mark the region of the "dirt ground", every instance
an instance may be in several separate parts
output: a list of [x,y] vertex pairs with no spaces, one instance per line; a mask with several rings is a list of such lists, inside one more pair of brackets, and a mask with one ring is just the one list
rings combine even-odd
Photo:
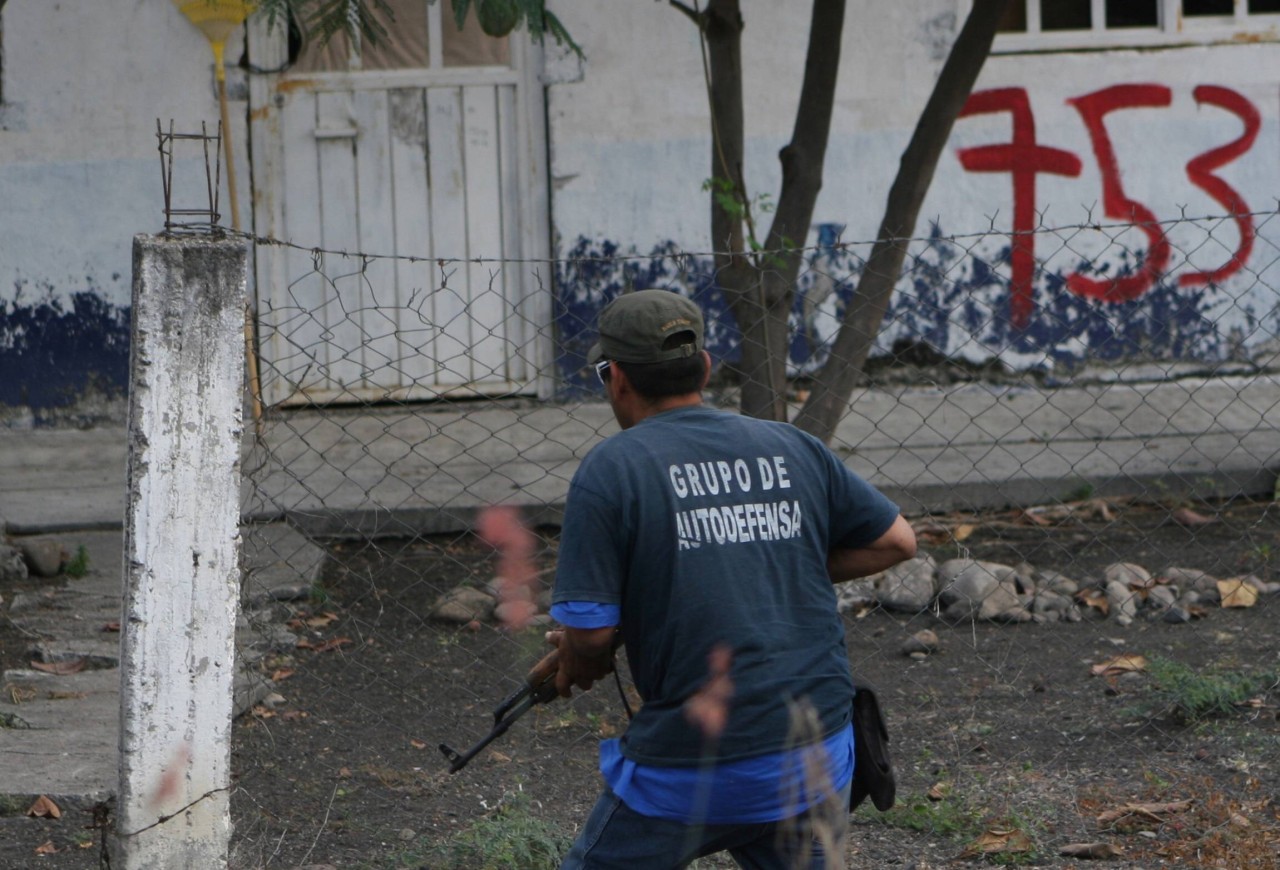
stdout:
[[[898,807],[884,815],[865,805],[850,819],[850,868],[934,868],[999,863],[1061,868],[1280,867],[1280,687],[1280,595],[1247,608],[1209,607],[1189,624],[1142,617],[1126,628],[1096,615],[1075,624],[947,624],[931,613],[850,612],[846,617],[853,668],[878,686],[890,725],[899,783]],[[448,849],[467,833],[497,856],[507,838],[551,849],[573,835],[598,793],[595,742],[626,727],[617,688],[605,683],[577,699],[536,708],[460,773],[450,775],[437,744],[465,748],[488,732],[491,711],[544,649],[538,630],[512,636],[491,625],[451,626],[425,618],[439,594],[463,582],[482,586],[493,577],[494,553],[469,536],[338,546],[316,598],[279,615],[299,632],[299,647],[264,664],[283,699],[237,721],[234,751],[235,867],[443,868],[485,866]],[[1223,578],[1249,573],[1280,581],[1280,507],[1256,503],[1195,505],[1204,525],[1177,523],[1171,506],[1118,503],[1106,511],[1082,510],[1044,526],[1021,523],[1015,515],[947,518],[921,541],[939,560],[961,554],[1059,571],[1081,581],[1095,580],[1113,561],[1135,562],[1158,573],[1171,566],[1198,568]],[[87,818],[54,821],[10,815],[0,820],[0,868],[97,867],[97,848],[79,848]],[[1242,704],[1221,715],[1183,720],[1167,703],[1246,676],[1255,679]],[[1097,677],[1094,668],[1128,654],[1184,666],[1194,679],[1180,685],[1146,671]],[[926,627],[939,634],[940,650],[917,660],[901,652],[906,637]],[[556,539],[547,532],[538,559],[545,573],[554,566]],[[1098,858],[1065,856],[1064,847],[1089,844]],[[0,622],[0,658],[15,642]],[[44,841],[62,849],[52,855],[34,854]],[[512,858],[509,866],[533,866],[532,859]],[[730,866],[714,858],[701,867]]]

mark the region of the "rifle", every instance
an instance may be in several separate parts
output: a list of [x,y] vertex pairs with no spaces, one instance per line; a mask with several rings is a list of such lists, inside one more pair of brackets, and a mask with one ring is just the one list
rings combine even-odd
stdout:
[[457,773],[487,746],[506,732],[514,722],[535,705],[548,702],[557,697],[555,679],[559,666],[559,649],[553,650],[536,663],[527,675],[523,686],[500,703],[493,712],[494,725],[490,733],[462,754],[442,742],[438,747],[450,763],[450,773]]

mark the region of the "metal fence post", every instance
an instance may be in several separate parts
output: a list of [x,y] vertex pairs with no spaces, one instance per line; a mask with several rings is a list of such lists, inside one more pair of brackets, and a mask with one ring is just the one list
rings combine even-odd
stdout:
[[247,253],[244,242],[216,236],[139,236],[134,238],[128,500],[125,517],[119,792],[115,852],[124,869],[226,866],[230,832],[229,801],[234,639],[239,587],[239,480],[244,358],[243,326]]

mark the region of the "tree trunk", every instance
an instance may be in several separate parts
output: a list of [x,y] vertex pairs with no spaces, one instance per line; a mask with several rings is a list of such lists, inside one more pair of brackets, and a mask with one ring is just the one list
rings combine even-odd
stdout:
[[[744,392],[756,402],[756,391],[752,389],[760,371],[767,370],[769,349],[767,309],[760,305],[760,294],[756,289],[759,277],[746,254],[742,209],[746,208],[743,161],[744,133],[741,52],[742,17],[738,0],[711,0],[698,22],[707,46],[708,96],[712,130],[710,220],[716,277],[742,333],[740,368]],[[721,198],[729,193],[739,208],[726,207]]]
[[[840,56],[845,0],[814,0],[804,78],[791,141],[779,154],[784,174],[776,212],[761,254],[746,257],[743,221],[751,206],[743,174],[743,121],[741,71],[741,15],[738,0],[711,0],[703,23],[708,49],[713,145],[712,236],[716,251],[717,278],[741,332],[742,414],[785,421],[786,360],[789,341],[788,317],[813,210],[821,185]],[[741,213],[731,213],[716,199],[716,191],[733,190]]]
[[998,25],[1011,0],[974,0],[973,8],[951,50],[900,163],[900,167],[888,197],[884,216],[874,245],[845,314],[835,344],[809,398],[795,421],[797,426],[829,443],[847,406],[879,330],[907,250],[906,238],[914,232],[918,214],[957,116],[965,104],[990,50]]

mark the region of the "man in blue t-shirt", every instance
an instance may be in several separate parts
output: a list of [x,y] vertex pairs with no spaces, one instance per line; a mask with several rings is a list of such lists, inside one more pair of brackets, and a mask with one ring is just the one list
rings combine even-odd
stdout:
[[710,372],[699,307],[674,292],[646,290],[622,295],[600,312],[599,341],[590,354],[622,431],[591,450],[574,476],[567,499],[551,614],[566,628],[548,635],[561,654],[556,688],[566,697],[611,673],[615,644],[624,642],[633,679],[643,703],[622,738],[602,742],[600,764],[606,787],[562,868],[678,868],[703,855],[726,850],[745,868],[827,867],[826,852],[842,850],[854,753],[850,715],[853,685],[832,583],[875,573],[914,555],[916,538],[894,504],[850,471],[823,443],[785,423],[762,421],[708,408],[700,400]]

